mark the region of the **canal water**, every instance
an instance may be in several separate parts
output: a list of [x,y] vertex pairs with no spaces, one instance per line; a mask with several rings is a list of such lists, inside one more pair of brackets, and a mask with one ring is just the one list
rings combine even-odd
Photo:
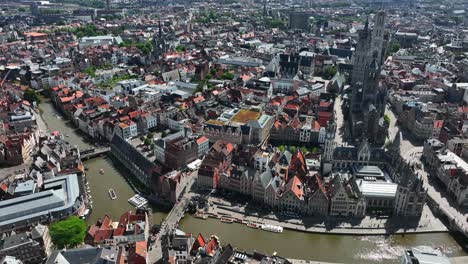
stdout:
[[[424,245],[439,247],[449,256],[467,255],[460,246],[450,234],[420,234],[403,236],[399,235],[385,237],[381,236],[343,236],[301,233],[285,230],[281,235],[251,228],[238,224],[226,224],[214,219],[202,220],[187,215],[180,223],[180,229],[195,234],[202,233],[206,239],[211,235],[218,235],[222,243],[228,242],[236,247],[251,251],[255,251],[271,254],[275,252],[282,256],[293,258],[323,261],[349,263],[397,263],[398,256],[406,249],[413,246]],[[126,170],[107,157],[101,157],[84,162],[89,169],[86,173],[90,187],[93,203],[93,210],[88,220],[90,224],[107,214],[112,217],[115,221],[125,212],[133,208],[127,201],[134,193],[124,178]],[[83,149],[90,147],[92,143],[86,141],[85,137],[56,111],[50,101],[44,98],[40,106],[42,117],[50,130],[57,130],[68,136],[67,140]],[[152,223],[160,223],[167,214],[159,211],[155,207],[152,219]],[[118,198],[114,200],[109,199],[108,191],[111,187],[115,190]],[[101,168],[105,172],[102,174],[98,173]]]
[[216,219],[209,218],[205,220],[186,215],[180,224],[179,228],[195,235],[202,234],[206,240],[212,235],[217,235],[223,243],[231,243],[232,246],[252,251],[269,254],[276,252],[281,256],[290,258],[342,263],[399,263],[398,258],[404,250],[414,246],[423,245],[428,245],[435,248],[440,247],[447,256],[461,256],[466,254],[453,237],[446,233],[427,234],[380,236],[357,236],[312,234],[286,230],[282,233],[273,233],[257,229],[253,229],[241,224],[229,224],[223,223]]
[[[135,193],[125,179],[123,174],[128,173],[124,168],[109,157],[98,157],[84,162],[84,164],[89,170],[85,172],[91,192],[91,199],[93,202],[93,209],[87,220],[88,224],[93,224],[100,218],[107,214],[116,222],[122,214],[134,208],[126,201],[135,194]],[[63,119],[61,114],[56,110],[50,100],[42,97],[43,101],[40,105],[41,115],[49,130],[53,131],[56,130],[66,135],[65,139],[71,143],[77,145],[82,150],[86,149],[93,146],[92,142],[87,141],[85,135],[73,126],[70,121]],[[158,210],[158,208],[153,208],[152,223],[158,224],[165,218],[167,214]],[[114,189],[117,195],[117,199],[111,200],[108,193],[110,188]],[[102,168],[103,174],[99,173]]]

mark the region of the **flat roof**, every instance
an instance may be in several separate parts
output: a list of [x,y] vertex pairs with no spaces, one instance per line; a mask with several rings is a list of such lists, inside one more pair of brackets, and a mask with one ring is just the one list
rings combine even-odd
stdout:
[[394,183],[384,182],[379,181],[377,182],[373,181],[357,180],[357,182],[360,192],[366,197],[370,197],[391,198],[395,198],[398,185]]
[[232,122],[241,123],[245,123],[252,120],[258,120],[261,114],[260,112],[253,111],[245,109],[240,109],[239,112],[234,115],[231,119]]

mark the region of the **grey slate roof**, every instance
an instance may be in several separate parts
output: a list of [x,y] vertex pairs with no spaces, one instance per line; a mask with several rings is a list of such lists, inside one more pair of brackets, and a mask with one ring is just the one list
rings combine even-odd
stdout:
[[111,249],[104,248],[100,248],[91,247],[87,248],[83,248],[62,250],[57,250],[53,252],[45,264],[85,264],[109,264],[116,263],[118,255],[118,248],[109,248]]
[[0,227],[6,225],[42,216],[47,217],[52,212],[64,210],[73,206],[80,195],[77,176],[76,174],[71,174],[50,179],[44,181],[44,191],[11,199],[0,201]]

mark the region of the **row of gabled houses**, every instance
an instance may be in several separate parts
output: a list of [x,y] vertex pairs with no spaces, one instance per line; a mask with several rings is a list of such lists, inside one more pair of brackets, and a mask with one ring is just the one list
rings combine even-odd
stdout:
[[[401,158],[393,158],[391,152],[380,149],[373,149],[365,142],[358,147],[350,147],[349,151],[358,157],[345,154],[346,160],[339,160],[340,154],[336,154],[336,163],[333,170],[323,176],[312,166],[313,162],[305,157],[301,150],[291,153],[287,150],[282,152],[272,148],[262,149],[245,149],[245,146],[237,145],[224,141],[217,141],[207,155],[201,165],[198,176],[198,184],[201,188],[220,189],[242,194],[257,202],[286,214],[294,214],[344,216],[353,216],[362,217],[368,214],[394,214],[408,216],[420,216],[425,203],[426,191],[422,186],[422,182]],[[374,157],[370,152],[380,152],[381,156]],[[325,157],[324,163],[330,162]]]

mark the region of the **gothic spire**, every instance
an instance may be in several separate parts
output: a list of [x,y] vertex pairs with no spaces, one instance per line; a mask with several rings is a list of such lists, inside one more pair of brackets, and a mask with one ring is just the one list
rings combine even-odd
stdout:
[[162,38],[162,32],[161,21],[159,18],[158,26],[159,34],[159,38]]

